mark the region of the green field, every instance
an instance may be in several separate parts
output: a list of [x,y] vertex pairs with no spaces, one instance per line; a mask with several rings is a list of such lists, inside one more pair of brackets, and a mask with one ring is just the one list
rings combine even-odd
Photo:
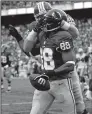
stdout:
[[[34,90],[34,89],[31,85],[28,79],[12,79],[12,89],[10,93],[6,92],[7,88],[7,84],[5,80],[4,86],[5,84],[5,89],[6,90],[2,91],[2,98],[1,96],[2,102],[1,102],[2,104],[2,108],[1,110],[2,114],[30,114],[31,107],[33,94]],[[48,112],[48,114],[60,114],[61,110],[60,112],[60,107],[58,103],[55,101],[52,106]],[[87,108],[90,112],[90,114],[92,114],[92,101],[86,101],[86,104]]]

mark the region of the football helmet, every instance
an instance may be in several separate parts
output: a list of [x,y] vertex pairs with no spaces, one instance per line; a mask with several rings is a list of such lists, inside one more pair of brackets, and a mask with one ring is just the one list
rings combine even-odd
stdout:
[[34,10],[34,16],[36,20],[37,20],[41,19],[43,15],[47,13],[47,12],[53,8],[51,7],[50,3],[46,2],[39,2],[35,5]]
[[53,31],[58,29],[61,28],[61,24],[62,20],[68,21],[67,20],[67,15],[64,11],[56,9],[51,9],[53,10],[48,11],[45,16],[44,23],[45,27],[44,25],[44,31],[48,32],[49,31]]

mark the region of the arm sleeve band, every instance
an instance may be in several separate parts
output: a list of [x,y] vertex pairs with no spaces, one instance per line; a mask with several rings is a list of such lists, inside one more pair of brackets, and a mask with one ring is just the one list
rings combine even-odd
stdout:
[[61,28],[65,30],[68,30],[70,28],[70,24],[69,23],[65,21],[63,26]]

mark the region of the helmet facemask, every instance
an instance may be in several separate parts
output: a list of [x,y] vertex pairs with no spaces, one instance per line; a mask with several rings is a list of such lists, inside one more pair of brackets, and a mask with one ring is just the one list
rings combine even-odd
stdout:
[[61,28],[61,19],[53,17],[52,15],[45,15],[44,22],[44,31],[47,32],[53,31]]

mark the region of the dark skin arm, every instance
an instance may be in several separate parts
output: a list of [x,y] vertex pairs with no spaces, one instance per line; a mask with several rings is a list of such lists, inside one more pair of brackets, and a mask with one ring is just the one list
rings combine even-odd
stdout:
[[61,74],[68,73],[74,70],[74,64],[70,63],[66,63],[56,69],[54,70],[55,74]]
[[62,74],[62,75],[65,74],[66,74],[74,70],[74,67],[75,65],[71,63],[66,63],[62,65],[61,66],[53,70],[49,70],[45,71],[45,74],[50,76]]
[[56,73],[68,73],[74,70],[75,62],[74,57],[73,53],[74,54],[72,50],[70,50],[66,52],[62,52],[62,57],[64,64],[58,68],[54,70]]
[[62,55],[63,60],[65,63],[59,67],[51,71],[50,70],[46,71],[47,76],[48,75],[52,75],[53,73],[53,75],[66,74],[74,70],[75,63],[74,58],[72,52],[73,51],[69,51],[67,52],[63,52]]

